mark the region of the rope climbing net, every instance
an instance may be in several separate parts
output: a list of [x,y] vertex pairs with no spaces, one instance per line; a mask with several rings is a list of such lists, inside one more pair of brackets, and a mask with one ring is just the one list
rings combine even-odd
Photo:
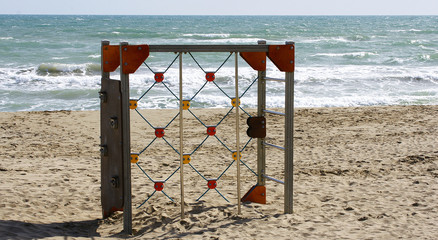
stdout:
[[[183,104],[183,110],[188,112],[205,129],[204,138],[200,143],[196,144],[193,150],[183,154],[183,164],[187,165],[200,177],[206,182],[206,190],[195,199],[198,201],[211,190],[216,191],[225,201],[230,202],[226,196],[218,190],[218,182],[231,167],[237,159],[237,152],[232,146],[228,146],[216,133],[217,130],[226,118],[232,113],[233,109],[238,108],[244,112],[249,117],[253,117],[241,105],[241,100],[258,79],[258,77],[252,80],[242,93],[236,98],[227,93],[216,81],[216,75],[221,69],[230,59],[234,53],[230,53],[215,71],[206,71],[192,53],[187,52],[191,59],[195,62],[197,67],[202,71],[205,77],[204,82],[194,94],[182,100]],[[160,72],[154,70],[148,65],[146,61],[143,63],[149,71],[153,73],[153,83],[136,99],[130,99],[130,108],[135,111],[148,126],[155,131],[155,137],[149,142],[137,153],[131,153],[131,162],[134,163],[154,186],[154,190],[137,208],[143,206],[157,192],[162,192],[169,200],[174,201],[164,190],[165,183],[169,180],[181,169],[178,165],[164,180],[158,180],[152,177],[150,172],[142,167],[143,164],[151,164],[139,161],[139,159],[155,141],[160,139],[174,151],[177,158],[181,154],[168,139],[165,133],[169,127],[180,114],[178,111],[169,122],[162,127],[155,126],[149,121],[145,115],[140,112],[138,107],[141,101],[147,101],[147,95],[152,89],[161,87],[168,91],[170,97],[179,102],[180,100],[178,96],[169,86],[166,74],[182,53],[177,53],[177,55],[164,71]],[[195,114],[191,109],[192,103],[196,101],[196,98],[208,84],[214,86],[222,95],[229,99],[230,107],[223,117],[213,124],[208,124]],[[193,157],[209,138],[213,138],[218,141],[223,148],[230,153],[230,160],[216,178],[207,178],[192,161]],[[253,174],[257,177],[257,173],[242,159],[242,154],[245,150],[253,138],[250,137],[246,142],[240,151],[240,156],[239,161]]]

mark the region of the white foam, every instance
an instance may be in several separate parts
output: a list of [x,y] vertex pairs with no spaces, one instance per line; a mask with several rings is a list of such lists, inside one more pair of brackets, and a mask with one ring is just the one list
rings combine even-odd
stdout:
[[88,55],[88,58],[97,59],[101,57],[101,54],[91,54],[93,55]]
[[188,37],[197,37],[214,38],[226,38],[230,37],[230,34],[226,33],[219,34],[215,33],[203,34],[198,34],[194,33],[196,34],[184,34],[181,36]]
[[52,57],[51,59],[56,60],[60,60],[67,59],[70,57]]
[[[406,104],[417,104],[421,103],[438,104],[438,69],[434,67],[413,67],[383,66],[328,65],[324,66],[309,66],[303,67],[297,66],[295,74],[295,107],[319,107]],[[79,64],[48,66],[55,67],[56,71],[63,71],[62,74],[39,74],[37,68],[15,69],[6,68],[0,69],[0,89],[9,92],[16,92],[29,97],[27,100],[13,99],[4,94],[0,104],[0,110],[7,111],[9,106],[15,102],[27,102],[28,107],[24,107],[20,110],[65,109],[79,110],[84,109],[98,109],[98,93],[100,86],[100,66],[96,64]],[[234,97],[234,67],[226,65],[216,73],[216,82],[227,95],[221,91],[212,83],[208,83],[202,91],[198,93],[192,105],[200,107],[230,107],[230,97]],[[165,75],[165,82],[173,94],[161,84],[157,84],[144,98],[144,105],[140,108],[177,108],[178,104],[174,95],[179,96],[179,71],[177,67],[171,67]],[[205,83],[205,74],[196,65],[184,66],[183,98],[192,98]],[[131,97],[138,98],[155,82],[153,73],[143,67],[130,77]],[[284,84],[277,82],[267,82],[267,107],[284,107]],[[242,66],[239,70],[239,86],[241,95],[257,76],[257,72],[246,66]],[[254,84],[248,91],[242,99],[242,105],[246,107],[255,107],[257,100],[257,84]],[[267,72],[268,77],[283,78],[285,73],[274,71],[275,67],[269,62]],[[91,74],[85,73],[87,68],[94,68],[95,72]],[[119,79],[119,72],[111,73],[112,78]],[[60,100],[58,95],[52,95],[55,94],[68,94]],[[71,94],[72,99],[67,99],[70,91],[78,91]],[[78,73],[73,70],[79,68],[82,72]],[[40,101],[46,102],[41,105]]]
[[313,38],[301,39],[298,41],[296,42],[303,43],[312,43],[329,42],[352,42],[352,41],[347,39],[343,37],[328,37],[330,38],[323,37],[319,37],[317,38]]
[[380,55],[374,52],[348,52],[346,53],[318,53],[310,56],[319,56],[336,57],[343,57],[347,56],[354,57],[360,57],[373,56]]

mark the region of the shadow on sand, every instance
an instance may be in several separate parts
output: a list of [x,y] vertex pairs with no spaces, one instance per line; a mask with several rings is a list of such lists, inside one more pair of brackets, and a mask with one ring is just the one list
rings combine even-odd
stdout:
[[96,219],[97,220],[92,220],[73,222],[67,222],[43,224],[32,223],[10,220],[0,220],[0,239],[31,239],[40,238],[63,237],[66,239],[71,238],[87,237],[88,238],[98,237],[100,236],[97,232],[100,220]]

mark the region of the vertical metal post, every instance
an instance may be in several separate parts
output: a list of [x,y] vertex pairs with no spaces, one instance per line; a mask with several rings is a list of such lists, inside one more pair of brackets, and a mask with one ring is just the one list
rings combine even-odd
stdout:
[[129,74],[124,74],[123,71],[124,64],[123,57],[123,51],[126,51],[127,42],[120,42],[120,70],[121,88],[122,96],[121,94],[122,110],[122,133],[123,139],[122,143],[123,155],[122,160],[123,158],[124,188],[124,205],[123,210],[124,232],[130,235],[132,234],[132,207],[131,184],[131,174],[130,151],[130,124],[129,91]]
[[[286,80],[285,87],[285,149],[285,174],[284,178],[285,182],[284,187],[284,213],[286,214],[293,213],[293,146],[294,124],[294,72],[285,72],[285,79]],[[294,42],[286,42],[286,46],[287,45],[294,47]]]
[[[261,186],[265,186],[266,181],[263,175],[265,174],[266,166],[266,161],[265,146],[263,143],[265,139],[263,138],[257,138],[257,176],[258,174],[257,181],[257,185]],[[266,81],[265,79],[266,75],[266,71],[258,71],[258,91],[257,116],[260,117],[265,116],[264,111],[266,108]],[[266,44],[266,41],[260,39],[258,42],[259,45]]]
[[235,88],[236,110],[236,141],[237,171],[237,193],[238,211],[238,215],[242,214],[241,213],[241,192],[240,165],[240,138],[239,113],[240,107],[239,109],[240,103],[239,95],[238,80],[238,52],[235,52]]
[[183,82],[182,61],[182,52],[180,52],[179,55],[179,101],[180,99],[179,106],[179,114],[180,114],[179,118],[180,130],[179,128],[180,134],[180,149],[179,147],[180,155],[180,180],[181,202],[181,218],[183,219],[185,218],[184,205],[184,177],[183,150],[183,99]]

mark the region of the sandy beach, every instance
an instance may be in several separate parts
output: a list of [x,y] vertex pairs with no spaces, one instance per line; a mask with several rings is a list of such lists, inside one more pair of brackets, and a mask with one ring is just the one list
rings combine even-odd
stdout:
[[[207,189],[206,181],[190,167],[184,168],[186,219],[180,219],[179,171],[165,183],[165,192],[174,202],[160,192],[155,193],[143,206],[139,207],[153,192],[153,184],[136,165],[132,165],[133,221],[134,236],[127,236],[122,233],[123,225],[121,211],[106,219],[102,219],[100,203],[100,127],[98,111],[6,112],[0,113],[0,239],[26,239],[43,238],[58,239],[117,238],[148,239],[435,239],[438,235],[438,117],[438,106],[384,106],[378,107],[322,108],[297,108],[295,113],[294,160],[294,214],[283,215],[283,186],[271,181],[267,182],[267,205],[242,203],[242,214],[237,216],[236,164],[232,164],[217,183],[222,198],[216,191],[210,191],[196,201]],[[179,157],[166,142],[157,140],[140,155],[139,164],[152,179],[166,179],[179,165]],[[208,138],[203,145],[192,157],[191,164],[206,178],[217,178],[233,160],[229,151],[214,138]],[[154,131],[140,116],[132,113],[132,152],[142,151],[154,137]],[[250,141],[242,153],[242,196],[257,181],[250,168],[256,170],[256,141]],[[206,138],[205,127],[190,115],[185,113],[184,151],[191,152]],[[217,127],[217,135],[231,150],[235,149],[235,120],[232,114]],[[267,148],[267,171],[272,177],[283,178],[283,151]],[[279,145],[283,144],[283,118],[268,115],[267,141]],[[141,112],[154,126],[167,125],[177,110],[146,110]],[[208,124],[216,124],[228,109],[193,109],[197,116]],[[170,144],[178,148],[178,121],[173,121],[166,130],[166,137]],[[241,148],[247,143],[246,128],[246,114],[241,113]]]

